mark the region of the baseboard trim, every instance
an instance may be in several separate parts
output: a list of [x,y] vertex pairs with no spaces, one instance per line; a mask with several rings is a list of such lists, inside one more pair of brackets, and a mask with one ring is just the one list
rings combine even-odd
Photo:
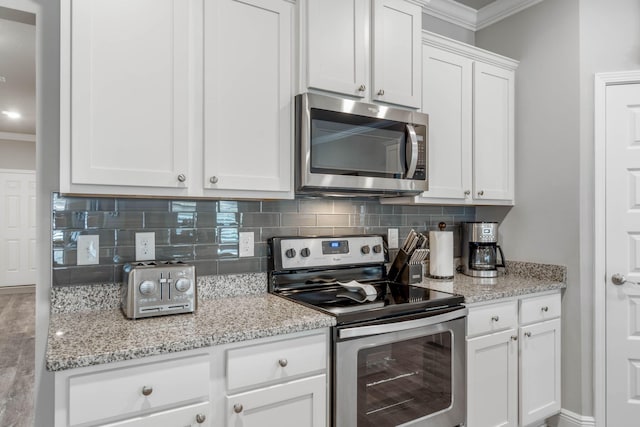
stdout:
[[35,285],[22,285],[18,286],[10,286],[0,287],[0,295],[18,294],[31,293],[35,293]]
[[595,418],[590,416],[584,416],[565,409],[562,409],[559,415],[553,417],[548,420],[548,425],[551,427],[595,427]]

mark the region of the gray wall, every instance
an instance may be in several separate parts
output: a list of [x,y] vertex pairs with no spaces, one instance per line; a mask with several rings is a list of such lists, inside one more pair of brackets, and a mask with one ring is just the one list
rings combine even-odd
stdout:
[[475,34],[473,31],[465,29],[461,27],[430,15],[423,13],[422,18],[422,28],[425,30],[466,43],[473,45],[475,44]]
[[583,304],[584,294],[590,292],[590,288],[583,285],[580,273],[580,156],[579,5],[579,0],[547,0],[476,33],[476,46],[521,60],[516,76],[516,206],[510,210],[485,208],[477,208],[478,219],[502,220],[500,232],[502,245],[509,259],[566,265],[568,269],[568,286],[563,297],[562,354],[562,408],[584,415],[592,415],[592,375],[591,352],[592,334],[591,315]]
[[36,144],[33,142],[18,141],[0,140],[0,169],[11,169],[36,170]]

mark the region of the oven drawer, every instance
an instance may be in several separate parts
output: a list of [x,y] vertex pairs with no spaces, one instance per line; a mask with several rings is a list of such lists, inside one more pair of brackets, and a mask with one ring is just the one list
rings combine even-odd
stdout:
[[264,383],[292,378],[307,374],[326,371],[328,363],[328,345],[325,334],[316,334],[295,338],[242,347],[229,350],[226,355],[227,361],[227,372],[228,390],[234,390],[259,385]]
[[517,301],[509,301],[503,303],[491,304],[478,307],[469,307],[467,330],[467,336],[471,337],[484,334],[496,332],[512,328],[517,328],[518,322]]
[[559,317],[561,312],[561,298],[559,293],[555,294],[537,297],[522,299],[520,303],[520,321],[521,325],[543,321]]
[[125,368],[106,370],[98,373],[75,376],[69,379],[69,425],[74,426],[106,419],[136,414],[153,409],[201,400],[209,400],[210,361],[207,356],[197,356]]

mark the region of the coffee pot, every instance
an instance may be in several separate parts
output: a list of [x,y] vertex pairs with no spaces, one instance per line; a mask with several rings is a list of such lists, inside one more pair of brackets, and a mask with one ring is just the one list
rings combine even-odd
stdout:
[[[497,267],[505,267],[504,260],[504,255],[501,248],[497,243],[498,231],[498,223],[492,222],[467,222],[462,224],[462,272],[466,275],[476,277],[497,277]],[[500,261],[498,261],[498,255],[499,253]]]

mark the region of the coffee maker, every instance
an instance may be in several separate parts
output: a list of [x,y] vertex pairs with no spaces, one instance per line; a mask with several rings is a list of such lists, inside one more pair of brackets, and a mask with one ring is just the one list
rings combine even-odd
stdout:
[[[488,278],[497,277],[498,272],[497,267],[505,267],[504,262],[504,255],[501,248],[497,243],[498,233],[498,223],[492,222],[467,222],[462,224],[462,272],[468,276]],[[500,263],[498,263],[498,251],[500,255]]]

